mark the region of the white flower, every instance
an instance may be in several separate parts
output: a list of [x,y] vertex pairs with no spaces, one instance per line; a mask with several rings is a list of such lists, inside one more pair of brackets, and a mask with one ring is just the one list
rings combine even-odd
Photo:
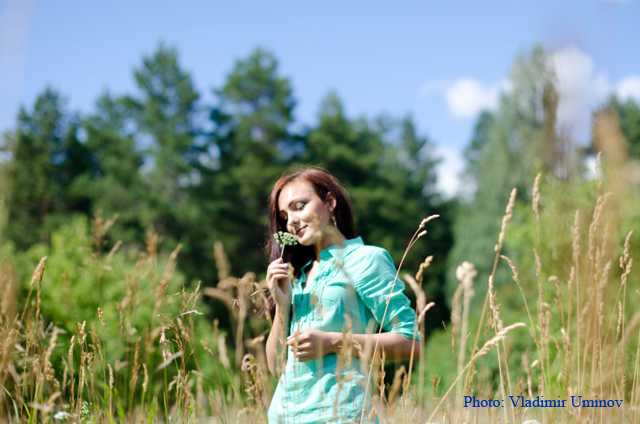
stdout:
[[65,411],[59,411],[54,415],[54,419],[63,420],[70,418],[72,415],[69,413]]

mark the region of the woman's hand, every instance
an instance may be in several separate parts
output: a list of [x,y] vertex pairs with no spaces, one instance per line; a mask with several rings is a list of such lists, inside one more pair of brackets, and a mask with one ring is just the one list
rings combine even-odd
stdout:
[[291,303],[292,291],[292,284],[289,275],[289,264],[283,262],[282,258],[274,260],[268,267],[267,272],[267,283],[277,305],[281,308],[288,308]]
[[342,336],[341,333],[326,332],[315,329],[303,329],[301,330],[296,330],[292,335],[287,338],[287,343],[297,359],[302,362],[314,360],[330,353],[335,353],[335,348]]
[[[302,330],[296,330],[292,335],[287,338],[287,343],[293,352],[295,357],[302,362],[313,360],[331,353],[338,353],[341,349],[343,342],[343,334],[336,332],[326,332],[315,329],[304,329]],[[385,350],[387,359],[392,360],[406,360],[411,359],[412,355],[414,360],[418,359],[421,354],[421,345],[419,340],[414,340],[393,332],[388,332],[379,334],[352,334],[353,341],[360,346],[374,345],[378,342],[378,347]],[[359,349],[353,349],[352,355],[357,358],[360,354]]]

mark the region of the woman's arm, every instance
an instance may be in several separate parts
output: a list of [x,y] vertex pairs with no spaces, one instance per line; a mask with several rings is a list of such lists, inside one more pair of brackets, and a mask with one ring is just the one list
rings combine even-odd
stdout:
[[[279,372],[282,372],[286,363],[285,341],[288,335],[289,329],[289,321],[292,296],[292,287],[290,275],[290,265],[283,262],[282,257],[271,263],[267,270],[267,284],[276,303],[276,311],[272,328],[267,340],[266,349],[267,363],[270,373],[279,378]],[[284,350],[285,361],[280,360]]]
[[[421,352],[421,345],[420,340],[412,340],[400,334],[390,332],[377,334],[353,334],[354,340],[360,344],[364,350],[369,342],[372,350],[374,348],[377,340],[378,344],[378,349],[384,349],[386,356],[386,360],[394,361],[407,360],[411,359],[413,348],[413,360],[419,359]],[[340,345],[343,343],[342,334],[340,334]]]
[[[290,349],[297,351],[296,356],[302,362],[316,359],[327,354],[340,352],[343,344],[343,334],[336,332],[326,332],[315,329],[305,329],[295,331],[287,340]],[[419,340],[413,340],[399,334],[391,332],[376,334],[352,334],[353,338],[364,350],[369,342],[372,349],[378,341],[378,349],[384,349],[386,356],[386,360],[394,361],[411,359],[411,353],[413,348],[413,359],[415,360],[419,358],[421,354],[421,345]],[[358,357],[358,351],[354,349],[352,355]]]
[[282,308],[278,305],[276,305],[276,311],[272,328],[270,333],[267,339],[266,348],[267,365],[270,373],[276,377],[283,371],[286,364],[286,350],[284,354],[285,361],[281,360],[286,344],[284,342],[288,336],[289,328],[289,308],[285,306]]

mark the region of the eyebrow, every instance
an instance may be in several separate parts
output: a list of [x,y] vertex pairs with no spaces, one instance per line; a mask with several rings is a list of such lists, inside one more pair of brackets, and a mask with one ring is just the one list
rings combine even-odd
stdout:
[[[289,207],[296,202],[302,200],[306,200],[306,197],[304,196],[300,197],[297,197],[291,200],[288,205]],[[284,210],[279,210],[278,213],[279,216],[282,217],[282,214],[287,212]]]

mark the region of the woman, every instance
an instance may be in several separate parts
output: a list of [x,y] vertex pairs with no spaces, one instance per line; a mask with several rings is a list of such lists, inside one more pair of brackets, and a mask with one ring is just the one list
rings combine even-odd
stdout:
[[[361,370],[357,349],[351,349],[352,358],[344,359],[346,349],[339,355],[343,342],[343,330],[353,332],[352,341],[362,347],[378,342],[378,349],[384,349],[388,360],[402,360],[420,357],[420,344],[414,340],[415,313],[403,293],[404,283],[396,278],[396,269],[387,251],[378,247],[364,245],[361,238],[356,236],[352,208],[349,197],[336,178],[319,168],[312,167],[281,177],[276,183],[269,198],[270,235],[283,230],[295,235],[298,245],[285,247],[283,257],[272,236],[267,247],[271,262],[267,270],[267,280],[275,306],[274,323],[268,338],[266,348],[269,371],[280,379],[268,414],[270,423],[290,423],[343,422],[360,419],[364,406],[366,418],[371,408],[371,384],[365,400],[368,370]],[[372,331],[371,323],[381,325],[386,332]],[[290,280],[289,263],[293,269],[294,280]],[[279,359],[286,356],[286,365]]]

